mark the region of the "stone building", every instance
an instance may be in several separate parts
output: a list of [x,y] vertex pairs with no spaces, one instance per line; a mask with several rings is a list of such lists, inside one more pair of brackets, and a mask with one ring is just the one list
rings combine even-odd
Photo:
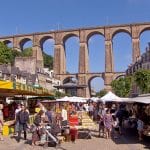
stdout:
[[[56,90],[57,88],[55,87],[61,85],[61,81],[55,78],[54,71],[55,70],[49,70],[49,68],[43,68],[44,72],[44,73],[47,77],[46,78],[46,88],[52,90]],[[61,92],[63,92],[63,90],[58,90]]]
[[2,80],[6,80],[7,82],[7,80],[16,82],[29,85],[34,85],[38,84],[37,74],[36,76],[36,74],[32,74],[26,71],[21,71],[18,67],[12,66],[8,64],[9,65],[5,64],[1,64],[3,65],[0,65],[0,79]]
[[[126,74],[127,76],[132,75],[137,71],[140,69],[144,69],[149,70],[150,68],[150,42],[149,42],[147,47],[146,47],[145,51],[137,60],[134,64],[129,65],[126,71]],[[135,83],[132,85],[132,87],[131,96],[135,96],[139,94],[142,94],[140,90]]]
[[147,47],[146,48],[145,52],[140,56],[134,64],[129,65],[126,71],[126,75],[131,75],[135,72],[140,69],[150,69],[150,42],[149,42]]
[[36,62],[36,58],[34,57],[16,57],[15,60],[15,66],[21,70],[22,72],[25,71],[30,74],[35,74],[37,77],[37,81],[38,81],[36,85],[34,86],[38,87],[39,87],[39,86],[49,90],[52,91],[56,89],[54,86],[60,85],[60,80],[56,79],[54,76],[53,70],[49,71],[49,69],[47,68],[37,68]]

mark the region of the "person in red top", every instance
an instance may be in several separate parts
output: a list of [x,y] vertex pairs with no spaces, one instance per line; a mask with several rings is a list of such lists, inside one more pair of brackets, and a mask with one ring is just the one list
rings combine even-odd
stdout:
[[4,117],[6,120],[9,116],[9,108],[7,103],[5,106],[4,104],[3,113]]

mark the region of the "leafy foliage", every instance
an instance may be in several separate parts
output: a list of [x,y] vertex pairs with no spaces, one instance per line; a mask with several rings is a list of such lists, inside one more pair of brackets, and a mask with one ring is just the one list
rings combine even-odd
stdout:
[[105,89],[102,90],[96,93],[97,98],[98,97],[101,97],[105,95],[107,92]]
[[2,42],[0,42],[0,63],[2,64],[6,64],[10,63],[13,64],[15,60],[15,57],[27,57],[32,56],[32,48],[27,48],[23,50],[25,51],[21,52],[20,52],[16,50],[12,50],[14,49],[10,48]]
[[43,57],[44,63],[44,67],[48,67],[50,70],[53,69],[53,57],[51,55],[47,55],[47,54],[43,52]]
[[21,55],[24,57],[28,57],[32,56],[32,48],[25,48],[22,53]]
[[121,97],[128,97],[130,93],[132,82],[132,77],[123,77],[125,78],[120,78],[113,81],[112,82],[111,84],[112,88],[116,95],[120,96]]
[[150,92],[150,70],[141,70],[143,69],[140,70],[136,72],[135,72],[134,76],[134,80],[135,82],[142,92],[146,93]]
[[[9,63],[14,64],[15,58],[16,57],[28,57],[32,56],[32,48],[27,48],[25,49],[21,52],[20,52],[16,50],[12,50],[14,49],[10,48],[2,42],[0,42],[0,63],[3,64],[7,64]],[[44,67],[48,67],[49,69],[53,69],[53,57],[49,55],[48,55],[45,53],[43,53]]]
[[13,56],[11,48],[8,48],[4,43],[0,42],[0,63],[2,64],[6,63],[4,64],[12,63],[13,59]]
[[65,96],[69,96],[67,94],[60,92],[56,90],[57,91],[53,91],[55,92],[55,96],[56,98],[60,98]]

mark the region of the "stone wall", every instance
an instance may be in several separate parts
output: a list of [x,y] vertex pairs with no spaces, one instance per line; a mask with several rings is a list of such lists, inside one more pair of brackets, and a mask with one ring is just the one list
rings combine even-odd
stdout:
[[34,57],[16,57],[15,60],[15,66],[17,67],[22,71],[27,71],[28,73],[35,74],[36,72],[36,58]]

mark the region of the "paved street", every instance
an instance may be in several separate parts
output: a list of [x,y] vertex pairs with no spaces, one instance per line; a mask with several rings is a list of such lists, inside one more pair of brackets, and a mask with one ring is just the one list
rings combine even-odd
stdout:
[[3,142],[2,140],[0,143],[0,150],[41,150],[45,149],[54,150],[92,150],[130,150],[146,150],[150,149],[150,139],[148,138],[145,139],[145,142],[139,143],[135,135],[134,136],[130,134],[130,132],[127,134],[122,136],[118,139],[108,139],[99,138],[97,137],[97,133],[93,135],[92,139],[79,139],[74,143],[68,142],[62,143],[60,147],[56,148],[51,147],[45,148],[38,146],[31,146],[30,143],[31,141],[26,142],[23,140],[20,141],[20,143],[17,143],[15,139],[10,137],[5,137],[5,141]]

